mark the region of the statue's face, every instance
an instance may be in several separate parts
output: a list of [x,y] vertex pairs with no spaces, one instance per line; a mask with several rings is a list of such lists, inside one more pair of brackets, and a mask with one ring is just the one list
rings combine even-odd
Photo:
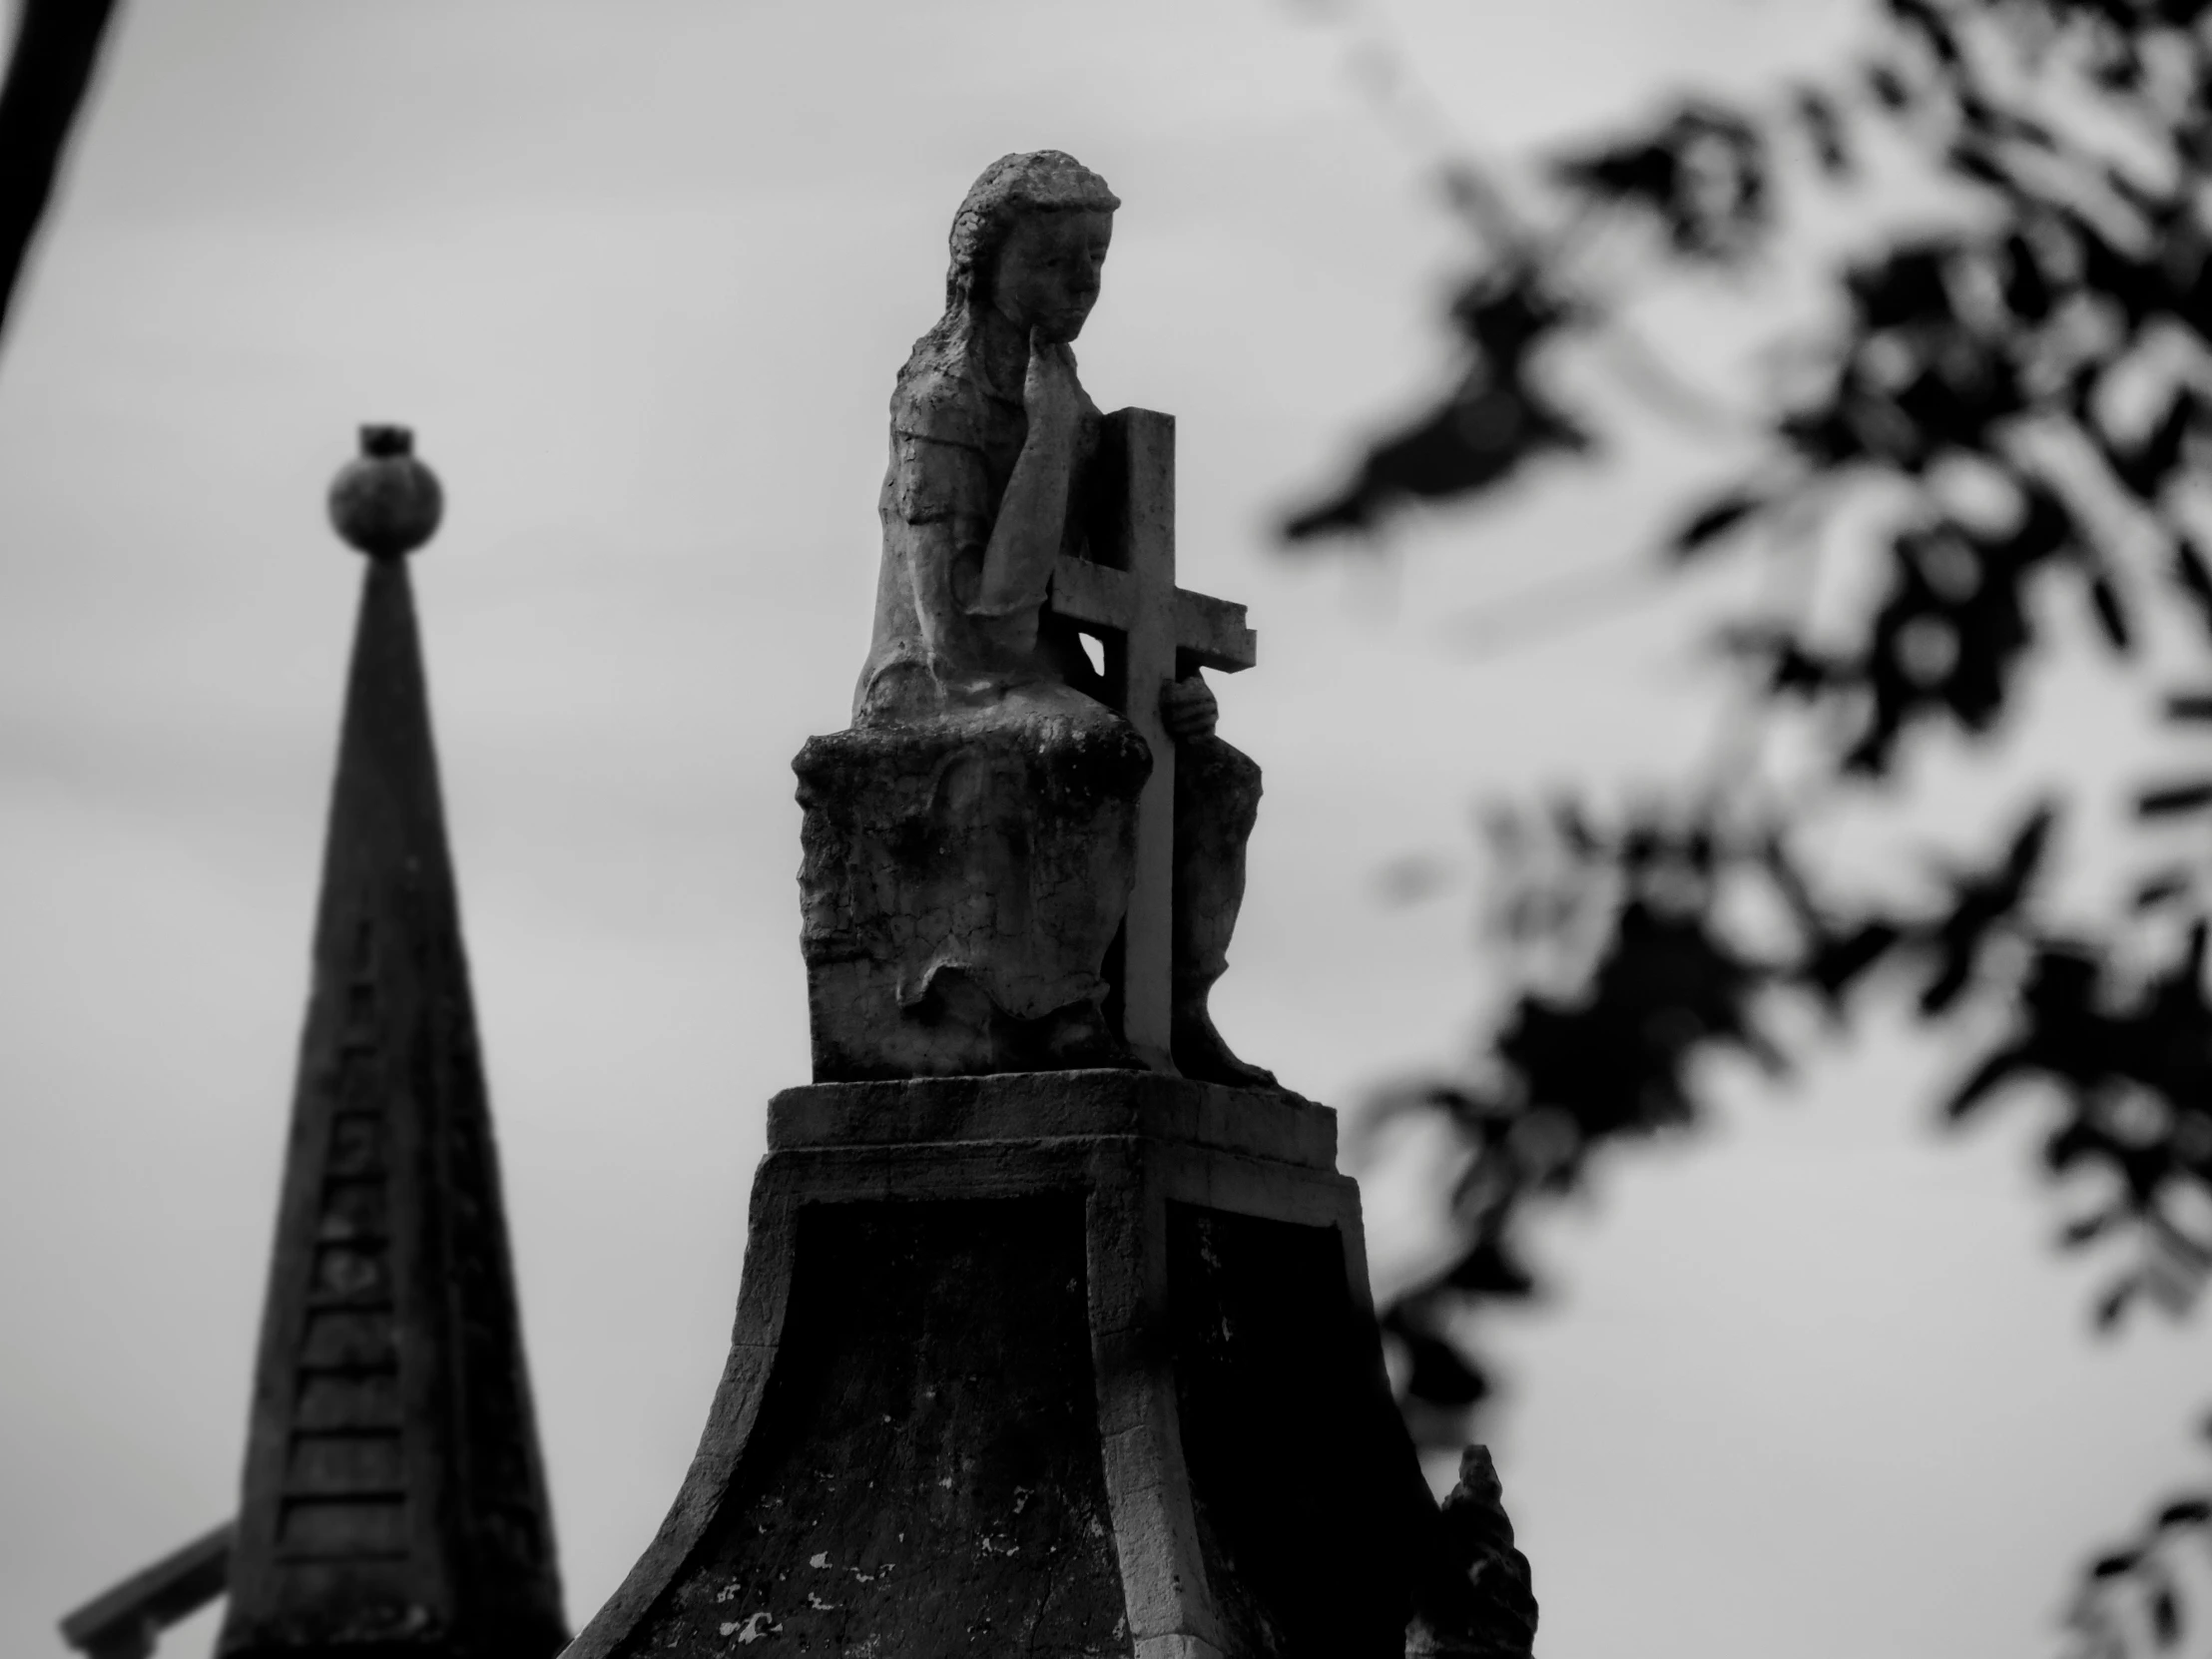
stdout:
[[991,299],[995,308],[1027,332],[1034,329],[1048,342],[1065,342],[1077,337],[1099,293],[1101,272],[1111,237],[1112,215],[1102,211],[1063,211],[1031,214],[1018,223],[998,252],[991,278]]

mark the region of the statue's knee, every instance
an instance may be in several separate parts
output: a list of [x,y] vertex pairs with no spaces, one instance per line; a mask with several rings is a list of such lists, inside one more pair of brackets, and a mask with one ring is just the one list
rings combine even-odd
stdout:
[[1197,830],[1203,827],[1240,843],[1255,824],[1262,787],[1261,769],[1255,762],[1217,736],[1187,740],[1179,746],[1177,759],[1176,804],[1178,822]]

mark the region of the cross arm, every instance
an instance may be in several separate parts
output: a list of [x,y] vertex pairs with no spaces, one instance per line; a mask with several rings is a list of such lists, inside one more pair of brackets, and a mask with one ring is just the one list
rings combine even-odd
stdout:
[[[1203,666],[1233,673],[1254,666],[1257,655],[1256,634],[1247,624],[1245,606],[1187,590],[1175,590],[1173,620],[1176,649]],[[1062,554],[1055,563],[1049,603],[1052,611],[1081,625],[1120,631],[1129,628],[1137,617],[1141,600],[1136,581],[1129,572],[1078,557]]]
[[1056,558],[1048,602],[1049,608],[1056,614],[1083,625],[1120,631],[1131,626],[1137,615],[1139,599],[1134,578],[1128,572],[1089,560],[1063,554]]
[[1257,637],[1246,621],[1246,606],[1187,590],[1177,589],[1175,622],[1178,650],[1194,658],[1200,666],[1234,673],[1254,666],[1257,659]]

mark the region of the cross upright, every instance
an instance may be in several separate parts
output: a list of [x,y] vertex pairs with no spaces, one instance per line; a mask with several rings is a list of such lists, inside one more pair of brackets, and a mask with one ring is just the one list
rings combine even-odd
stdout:
[[1200,666],[1234,673],[1255,665],[1258,647],[1242,606],[1176,587],[1174,514],[1175,470],[1173,415],[1129,407],[1106,418],[1107,440],[1124,462],[1092,542],[1093,558],[1058,557],[1046,606],[1051,613],[1103,637],[1107,648],[1107,677],[1115,706],[1146,741],[1154,763],[1138,804],[1133,881],[1126,914],[1122,977],[1123,1038],[1154,1071],[1174,1072],[1170,1051],[1174,849],[1175,748],[1159,713],[1162,690],[1183,673]]

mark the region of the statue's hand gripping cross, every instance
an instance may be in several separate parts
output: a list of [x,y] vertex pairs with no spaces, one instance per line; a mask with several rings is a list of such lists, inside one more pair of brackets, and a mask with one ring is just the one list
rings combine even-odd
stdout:
[[1174,417],[1148,410],[1124,409],[1106,419],[1127,461],[1113,534],[1093,544],[1096,558],[1059,557],[1046,606],[1051,613],[1104,638],[1112,702],[1146,741],[1154,765],[1138,804],[1134,874],[1125,923],[1122,990],[1123,1038],[1150,1068],[1171,1073],[1175,749],[1159,712],[1162,691],[1189,665],[1237,672],[1256,663],[1256,636],[1246,624],[1244,607],[1175,586]]

